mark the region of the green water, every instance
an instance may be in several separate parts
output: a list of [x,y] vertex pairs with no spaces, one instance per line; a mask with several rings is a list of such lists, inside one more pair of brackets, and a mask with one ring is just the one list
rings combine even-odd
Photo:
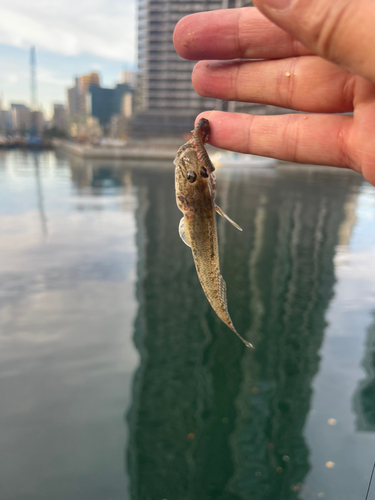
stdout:
[[29,154],[13,151],[0,156],[0,468],[1,500],[212,500],[364,499],[375,455],[375,189],[350,172],[287,166],[260,171],[218,170],[218,204],[244,229],[242,234],[223,220],[219,220],[219,243],[222,274],[227,282],[229,310],[237,330],[257,347],[252,352],[213,314],[196,277],[190,249],[181,242],[177,229],[181,214],[175,204],[173,170],[162,164],[145,168],[119,162],[82,162],[51,153]]

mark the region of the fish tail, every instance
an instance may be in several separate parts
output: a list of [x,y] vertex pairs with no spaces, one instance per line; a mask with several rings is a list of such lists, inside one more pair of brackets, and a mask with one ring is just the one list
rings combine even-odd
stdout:
[[231,328],[232,330],[240,339],[246,346],[246,347],[254,349],[254,347],[251,343],[247,341],[238,333],[232,323]]

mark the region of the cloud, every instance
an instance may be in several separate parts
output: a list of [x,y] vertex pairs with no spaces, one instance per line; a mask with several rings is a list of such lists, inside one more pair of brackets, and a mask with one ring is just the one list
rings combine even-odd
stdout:
[[136,18],[135,0],[35,0],[31,2],[27,0],[13,0],[6,5],[0,6],[0,43],[21,48],[28,48],[34,44],[38,49],[69,56],[75,56],[85,53],[113,60],[133,62],[135,57],[135,48],[136,34],[135,30]]
[[71,78],[64,77],[60,77],[57,72],[54,71],[49,69],[43,68],[39,68],[38,71],[38,83],[42,82],[57,85],[61,85],[65,87],[71,85]]

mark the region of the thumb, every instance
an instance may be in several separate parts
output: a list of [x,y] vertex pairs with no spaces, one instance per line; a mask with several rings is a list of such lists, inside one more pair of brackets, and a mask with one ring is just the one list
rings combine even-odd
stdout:
[[366,77],[375,83],[375,2],[371,0],[256,0],[252,1],[260,11],[273,22],[286,31],[308,48],[318,55],[327,59],[356,74]]

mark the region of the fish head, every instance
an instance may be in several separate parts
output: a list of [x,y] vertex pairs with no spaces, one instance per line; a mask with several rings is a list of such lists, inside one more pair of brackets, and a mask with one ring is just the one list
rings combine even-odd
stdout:
[[215,193],[215,174],[209,173],[204,165],[199,160],[193,144],[188,142],[178,150],[174,163],[176,167],[175,170],[175,177],[176,199],[178,208],[185,214],[192,213],[200,207],[212,207],[214,205]]

